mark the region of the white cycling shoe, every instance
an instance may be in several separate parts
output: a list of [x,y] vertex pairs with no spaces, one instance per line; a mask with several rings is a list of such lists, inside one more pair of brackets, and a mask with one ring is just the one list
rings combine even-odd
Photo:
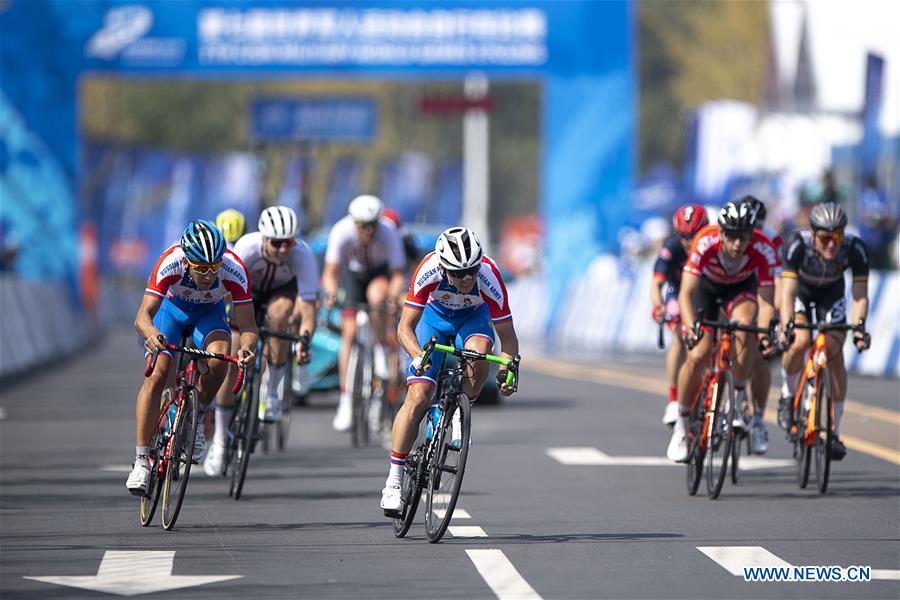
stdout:
[[671,460],[678,463],[687,462],[689,454],[687,436],[683,427],[679,427],[678,421],[676,421],[671,439],[667,449],[667,457]]
[[386,485],[383,490],[380,506],[385,512],[386,516],[394,516],[387,513],[398,513],[401,509],[402,504],[401,495],[401,486],[394,484],[396,485]]
[[679,404],[675,401],[671,401],[666,404],[665,412],[662,420],[663,424],[668,427],[673,427],[680,414]]
[[753,454],[760,455],[765,454],[768,450],[768,435],[764,425],[761,423],[752,423],[750,434],[751,447],[751,451]]
[[126,487],[131,494],[137,496],[145,496],[149,490],[150,466],[142,463],[136,463],[129,475],[126,482]]
[[337,411],[332,423],[334,429],[339,432],[346,432],[350,430],[352,423],[352,416],[351,397],[342,397],[339,402]]
[[226,449],[224,445],[213,443],[209,450],[203,465],[203,469],[207,476],[212,477],[222,476],[224,472]]

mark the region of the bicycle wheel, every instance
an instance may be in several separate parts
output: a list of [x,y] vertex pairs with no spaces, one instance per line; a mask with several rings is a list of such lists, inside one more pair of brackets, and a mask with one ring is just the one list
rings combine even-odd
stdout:
[[282,397],[282,418],[275,423],[275,446],[279,452],[283,452],[285,449],[290,427],[291,415],[291,409],[293,405],[292,380],[293,360],[290,360],[287,369]]
[[830,377],[827,367],[819,370],[817,378],[816,417],[815,444],[814,449],[815,455],[816,475],[818,491],[822,494],[826,493],[830,474],[832,429],[833,401],[831,393]]
[[696,494],[701,481],[705,454],[705,449],[702,448],[701,437],[705,413],[705,404],[707,383],[704,379],[699,397],[691,414],[690,423],[690,429],[688,437],[689,451],[689,456],[687,464],[687,486],[688,494],[692,496]]
[[794,456],[797,467],[797,480],[799,488],[805,489],[808,483],[810,471],[811,458],[811,454],[805,440],[805,434],[807,426],[807,420],[809,417],[809,406],[806,404],[807,400],[807,390],[801,390],[801,397],[794,410],[793,421],[796,430],[793,434],[794,448]]
[[425,456],[426,448],[425,444],[420,444],[417,451],[409,455],[404,470],[404,477],[402,485],[402,505],[400,518],[393,518],[393,527],[395,536],[401,538],[405,536],[411,526],[417,511],[427,476]]
[[147,494],[141,497],[140,504],[140,519],[141,525],[145,527],[149,525],[154,515],[159,500],[162,487],[159,483],[160,481],[160,468],[163,463],[162,458],[164,456],[167,437],[163,428],[157,428],[150,443],[149,456],[151,466],[149,476],[149,485]]
[[734,440],[734,430],[733,425],[735,406],[735,398],[732,372],[726,372],[720,375],[714,402],[711,431],[707,443],[707,454],[706,458],[707,474],[707,491],[710,499],[718,498],[728,471],[729,461]]
[[[748,412],[742,411],[742,419],[745,425],[743,429],[735,430],[732,445],[731,474],[732,485],[738,483],[740,474],[739,463],[742,452],[742,447],[746,440],[749,441],[749,436],[747,432],[747,428],[750,422],[751,416]],[[735,410],[741,410],[736,405]]]
[[199,399],[197,390],[192,387],[182,392],[181,409],[172,428],[169,446],[168,459],[162,496],[162,521],[164,529],[171,530],[174,526],[180,512],[190,475],[198,420]]
[[257,432],[259,399],[258,374],[254,371],[245,385],[239,407],[232,419],[230,427],[231,437],[229,459],[228,463],[231,475],[231,480],[229,490],[229,496],[236,500],[240,499],[247,472],[250,456],[254,449]]
[[[441,418],[438,429],[435,433],[429,457],[429,478],[426,490],[426,510],[425,521],[427,538],[432,543],[438,542],[443,536],[451,520],[459,495],[464,474],[469,447],[471,423],[471,406],[465,395],[461,394],[449,402]],[[460,412],[462,430],[460,447],[458,449],[451,445],[452,427],[452,417],[455,410]]]

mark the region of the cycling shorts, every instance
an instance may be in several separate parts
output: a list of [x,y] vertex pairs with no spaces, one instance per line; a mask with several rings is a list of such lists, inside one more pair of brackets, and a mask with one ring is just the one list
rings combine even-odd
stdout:
[[[225,317],[225,302],[221,300],[215,303],[193,311],[184,311],[165,298],[153,319],[154,326],[166,337],[167,343],[180,344],[182,332],[187,326],[193,326],[192,338],[195,346],[200,349],[204,349],[207,338],[213,333],[219,331],[230,337],[229,327]],[[162,352],[171,358],[171,352]],[[149,353],[145,349],[145,356]]]
[[[494,332],[487,305],[483,304],[477,309],[461,318],[448,320],[442,317],[429,306],[424,307],[423,314],[416,328],[416,334],[420,347],[424,347],[430,340],[433,335],[437,335],[438,343],[448,343],[448,337],[455,347],[462,348],[471,337],[482,337],[488,339],[493,346]],[[437,351],[430,356],[430,366],[421,376],[417,376],[412,366],[412,360],[407,357],[407,383],[420,382],[426,382],[436,385],[439,370],[443,367],[445,354]]]
[[807,285],[800,284],[794,303],[794,313],[804,315],[808,323],[816,323],[841,324],[846,323],[846,301],[843,280],[840,285],[835,285],[818,288]]
[[725,311],[725,318],[730,319],[733,307],[740,302],[746,300],[757,303],[757,282],[754,274],[742,281],[732,284],[722,284],[713,282],[705,277],[701,277],[701,284],[695,300],[695,315],[702,311],[703,319],[711,321],[719,320],[719,307]]
[[[254,291],[253,296],[252,294],[257,326],[262,327],[264,324],[268,305],[273,299],[282,298],[288,298],[294,302],[297,294],[297,279],[294,277],[285,283],[271,289],[257,293]],[[232,322],[232,329],[237,329]]]
[[347,271],[344,280],[345,299],[348,303],[357,304],[365,304],[368,302],[367,297],[367,290],[372,281],[379,278],[386,278],[390,275],[387,263],[378,267],[362,273]]

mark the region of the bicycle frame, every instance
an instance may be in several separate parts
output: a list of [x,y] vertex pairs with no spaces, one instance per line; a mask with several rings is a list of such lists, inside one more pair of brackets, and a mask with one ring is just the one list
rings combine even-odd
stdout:
[[[820,386],[819,373],[823,368],[827,374],[827,335],[825,331],[818,331],[813,345],[807,353],[807,358],[800,382],[795,393],[793,407],[795,415],[808,381],[812,378],[814,389],[807,419],[806,428],[803,434],[804,444],[808,447],[813,446],[815,442],[816,420],[818,396],[816,392]],[[796,424],[792,424],[791,431],[797,433]]]

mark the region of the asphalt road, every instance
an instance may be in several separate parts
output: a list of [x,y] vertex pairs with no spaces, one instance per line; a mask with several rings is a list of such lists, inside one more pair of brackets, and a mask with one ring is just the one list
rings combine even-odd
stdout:
[[[123,487],[133,451],[133,398],[141,379],[142,361],[131,332],[108,334],[102,346],[5,390],[0,401],[0,590],[4,598],[92,598],[107,594],[25,577],[82,577],[65,582],[91,585],[103,561],[102,577],[117,593],[138,594],[147,581],[166,581],[171,560],[174,585],[195,585],[157,594],[177,598],[253,597],[258,598],[487,598],[498,597],[587,598],[900,598],[900,581],[805,583],[746,582],[726,569],[730,565],[869,565],[879,577],[900,577],[900,398],[897,380],[851,379],[850,396],[859,402],[847,422],[846,435],[863,441],[835,466],[828,495],[797,489],[784,436],[770,423],[771,452],[735,486],[727,482],[719,501],[686,495],[684,467],[662,462],[669,433],[661,424],[661,356],[651,363],[573,365],[559,360],[530,360],[526,352],[520,393],[500,408],[475,406],[473,442],[459,506],[462,510],[441,544],[428,544],[420,521],[403,540],[395,539],[377,504],[387,469],[386,452],[378,446],[354,451],[347,436],[331,431],[332,401],[295,410],[288,450],[281,454],[253,455],[242,501],[228,499],[226,483],[195,471],[175,531],[139,526],[137,502]],[[567,448],[581,448],[579,456],[607,456],[591,466],[562,464]],[[239,577],[205,583],[196,576]]]

